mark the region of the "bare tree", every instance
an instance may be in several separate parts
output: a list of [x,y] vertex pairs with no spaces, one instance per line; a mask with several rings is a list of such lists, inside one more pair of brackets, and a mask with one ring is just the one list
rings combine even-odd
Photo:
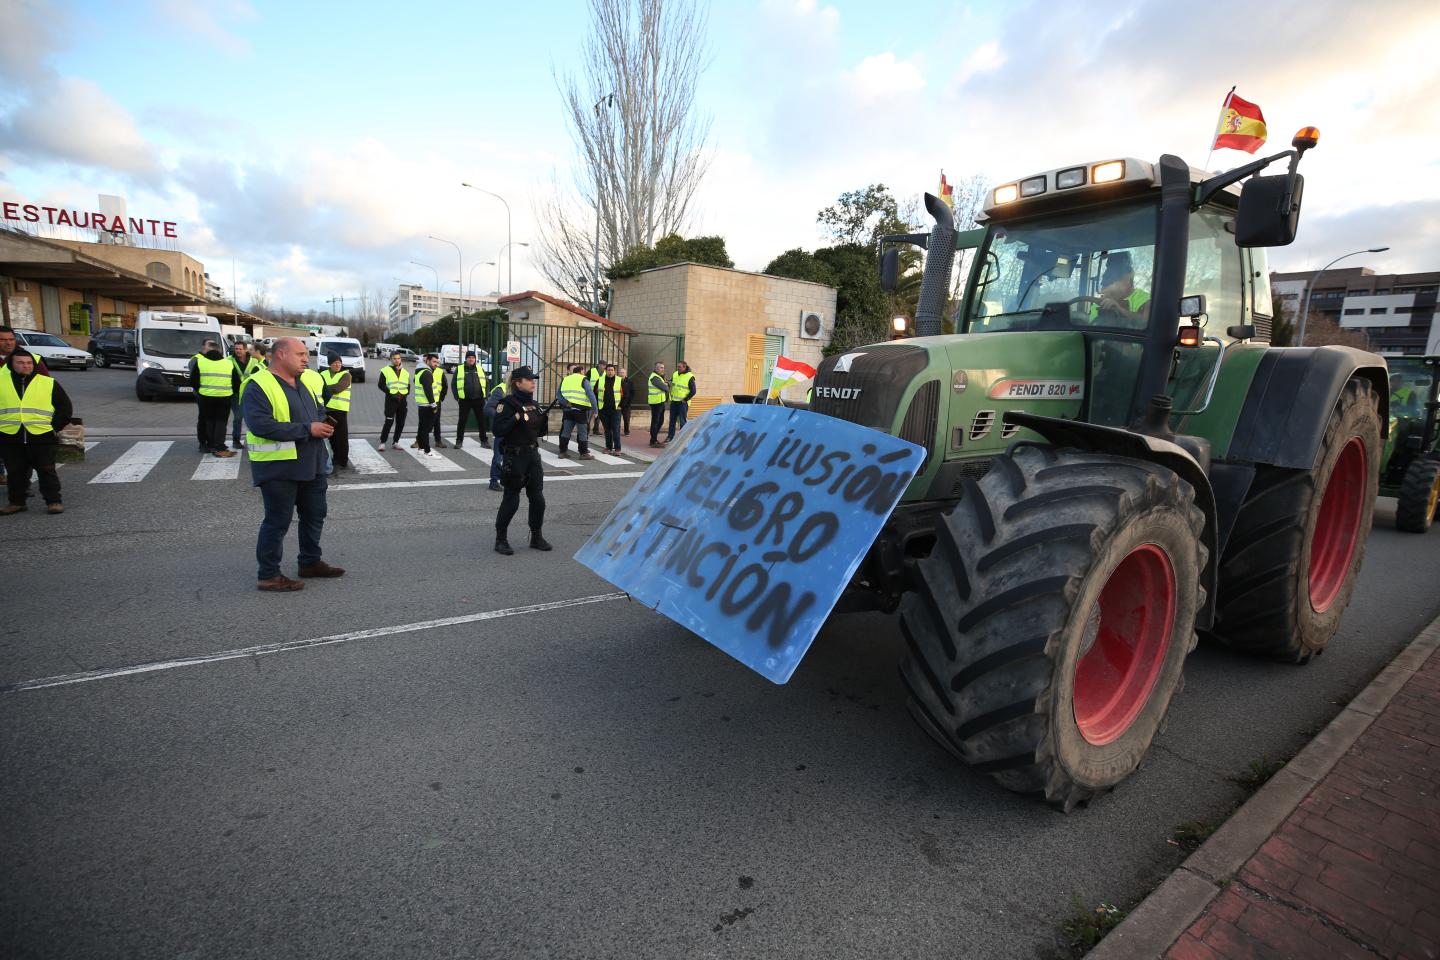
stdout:
[[597,222],[601,270],[641,245],[652,246],[660,237],[684,231],[690,219],[693,199],[709,163],[704,153],[710,127],[709,118],[699,116],[694,108],[699,77],[706,64],[706,15],[696,0],[590,0],[592,29],[583,47],[578,73],[557,78],[565,104],[566,117],[580,157],[572,188],[564,190],[557,180],[551,196],[536,205],[541,270],[553,285],[578,300],[583,299],[580,278],[592,276]]

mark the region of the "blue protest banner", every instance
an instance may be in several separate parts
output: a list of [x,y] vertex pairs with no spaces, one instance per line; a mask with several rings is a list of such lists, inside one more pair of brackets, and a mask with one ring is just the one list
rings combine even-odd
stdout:
[[576,559],[630,595],[700,636],[772,681],[786,683],[924,459],[924,448],[863,426],[806,411],[768,405],[724,405],[689,425],[674,445],[656,460],[576,554]]

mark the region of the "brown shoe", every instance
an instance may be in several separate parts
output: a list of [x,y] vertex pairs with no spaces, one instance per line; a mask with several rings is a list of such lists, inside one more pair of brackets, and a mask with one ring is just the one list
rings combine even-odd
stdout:
[[288,592],[301,590],[304,586],[303,582],[291,579],[283,575],[277,575],[266,580],[257,581],[257,590],[271,592]]
[[587,452],[579,455],[578,459],[583,460],[594,460],[597,458],[592,454]]
[[343,568],[331,566],[322,560],[311,565],[299,568],[298,575],[302,578],[331,578],[343,576],[345,572]]
[[47,504],[47,512],[50,514],[59,514],[64,512],[63,504],[58,503]]
[[234,451],[228,449],[224,450],[218,450],[214,452],[214,456],[218,458],[230,458],[236,455]]
[[418,441],[413,441],[410,445],[410,449],[417,449],[421,446]]
[[0,515],[11,515],[20,512],[24,512],[29,508],[25,505],[8,504],[0,508]]

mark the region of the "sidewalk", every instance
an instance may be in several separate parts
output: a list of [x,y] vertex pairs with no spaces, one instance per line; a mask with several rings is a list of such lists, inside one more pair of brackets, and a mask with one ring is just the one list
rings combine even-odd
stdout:
[[1096,960],[1163,956],[1175,960],[1241,960],[1245,958],[1440,958],[1440,652],[1440,622],[1437,618],[1323,732],[1261,790],[1090,954]]

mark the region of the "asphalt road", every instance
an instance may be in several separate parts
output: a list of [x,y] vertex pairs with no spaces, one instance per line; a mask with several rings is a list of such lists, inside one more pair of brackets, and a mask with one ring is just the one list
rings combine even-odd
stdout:
[[[833,619],[787,686],[776,687],[633,602],[568,558],[631,481],[590,467],[552,474],[548,533],[558,550],[503,559],[489,552],[496,497],[481,486],[479,465],[440,478],[403,456],[393,476],[348,479],[331,493],[325,557],[351,572],[285,597],[255,592],[252,546],[260,500],[246,479],[195,481],[192,449],[179,442],[140,483],[95,484],[119,440],[103,439],[86,463],[65,466],[67,514],[5,517],[7,593],[0,635],[0,684],[167,661],[169,668],[0,695],[0,955],[24,957],[813,957],[1056,956],[1072,898],[1124,900],[1144,891],[1182,857],[1167,840],[1179,822],[1221,816],[1242,794],[1232,780],[1254,759],[1292,754],[1440,610],[1435,583],[1440,538],[1395,533],[1392,502],[1381,500],[1359,591],[1329,652],[1303,669],[1259,663],[1202,645],[1187,666],[1188,683],[1145,766],[1113,793],[1068,817],[1006,792],[951,761],[910,722],[895,667],[902,643],[892,621],[878,614]],[[471,620],[232,659],[207,659],[222,651],[465,616]],[[160,429],[106,406],[114,432]],[[472,615],[589,598],[590,602],[479,620]],[[112,378],[129,388],[128,370],[69,374],[66,384]]]

